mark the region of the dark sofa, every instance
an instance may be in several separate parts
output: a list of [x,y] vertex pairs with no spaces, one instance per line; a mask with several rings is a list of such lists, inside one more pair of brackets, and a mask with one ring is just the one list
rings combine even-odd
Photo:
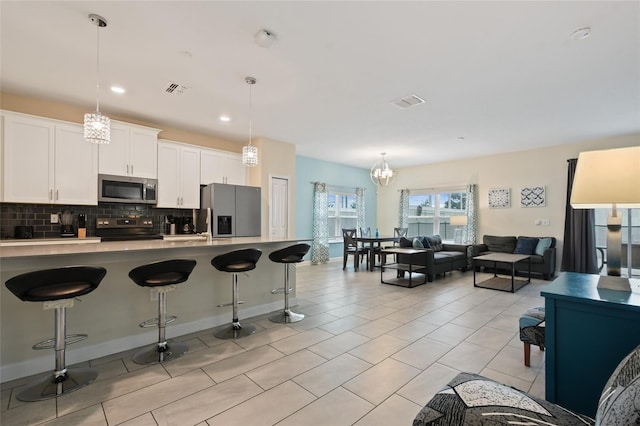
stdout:
[[[418,249],[424,249],[424,253],[413,257],[413,266],[423,266],[429,282],[433,281],[435,275],[443,274],[458,269],[466,272],[468,265],[468,249],[469,245],[453,244],[443,243],[439,234],[429,237],[418,236],[420,237],[401,238],[399,243],[400,247],[410,247]],[[409,264],[409,255],[397,254],[397,263],[402,264]]]
[[[553,237],[498,236],[484,235],[482,244],[472,245],[473,257],[491,253],[511,253],[530,254],[531,270],[531,274],[540,274],[544,280],[549,280],[554,277],[556,265],[556,239]],[[493,268],[493,262],[477,260],[474,260],[474,266],[478,272],[482,268]],[[527,273],[527,262],[521,262],[516,264],[516,272]]]

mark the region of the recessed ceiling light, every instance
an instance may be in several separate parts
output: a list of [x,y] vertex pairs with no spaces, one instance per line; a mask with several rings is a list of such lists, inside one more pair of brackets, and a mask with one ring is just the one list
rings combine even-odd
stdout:
[[262,29],[256,34],[255,39],[256,44],[260,46],[265,48],[269,48],[277,39],[276,35],[272,32],[266,29]]
[[581,40],[585,39],[589,37],[591,33],[591,28],[589,27],[584,27],[575,31],[571,34],[570,38],[574,40]]
[[118,86],[112,86],[111,89],[112,92],[119,94],[123,94],[127,91],[123,88]]
[[229,116],[225,115],[220,115],[219,120],[224,122],[228,122],[232,119]]
[[466,138],[464,136],[460,136],[456,138],[459,140],[463,140]]

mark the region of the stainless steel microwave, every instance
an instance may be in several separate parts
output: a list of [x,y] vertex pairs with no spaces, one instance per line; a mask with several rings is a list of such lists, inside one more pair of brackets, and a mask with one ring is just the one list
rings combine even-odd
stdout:
[[123,203],[148,204],[157,204],[157,180],[153,179],[124,176],[109,175],[99,174],[98,179],[99,186],[98,191],[98,202]]

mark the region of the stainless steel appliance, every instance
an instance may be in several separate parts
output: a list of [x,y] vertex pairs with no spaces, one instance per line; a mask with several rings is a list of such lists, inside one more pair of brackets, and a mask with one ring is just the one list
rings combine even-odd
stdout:
[[73,215],[70,210],[66,210],[60,215],[61,231],[61,237],[75,237],[75,232],[73,222]]
[[147,204],[157,204],[157,180],[153,179],[124,176],[108,175],[101,174],[98,177],[99,182],[98,195],[98,202],[124,203]]
[[201,187],[201,208],[196,232],[203,232],[207,230],[202,228],[202,214],[208,207],[211,211],[212,237],[230,237],[261,236],[261,188],[257,187],[223,184],[214,183]]
[[96,235],[101,237],[101,241],[117,241],[140,240],[163,239],[162,235],[155,232],[153,219],[149,217],[127,218],[99,218],[96,219]]

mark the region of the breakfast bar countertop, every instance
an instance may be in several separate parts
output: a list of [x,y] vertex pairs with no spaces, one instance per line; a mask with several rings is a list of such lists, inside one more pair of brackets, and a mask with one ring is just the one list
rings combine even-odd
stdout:
[[[26,240],[22,243],[11,240],[0,242],[0,259],[46,256],[86,253],[100,253],[167,249],[188,247],[195,248],[219,247],[241,245],[310,241],[310,239],[261,237],[230,237],[226,238],[196,239],[148,240],[100,242],[93,239],[76,239],[30,240]],[[90,242],[97,244],[85,244]]]

